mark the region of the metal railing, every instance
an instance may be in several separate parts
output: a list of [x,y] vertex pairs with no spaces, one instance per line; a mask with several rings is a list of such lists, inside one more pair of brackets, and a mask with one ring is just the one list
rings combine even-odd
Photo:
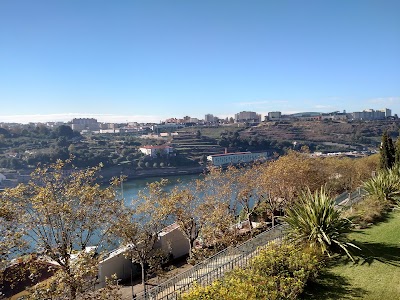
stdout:
[[[252,258],[258,255],[263,248],[273,241],[280,240],[284,237],[284,225],[278,225],[274,227],[235,247],[229,247],[209,258],[201,262],[190,269],[177,275],[154,287],[138,294],[134,299],[141,300],[173,300],[178,299],[179,295],[187,291],[195,283],[203,286],[211,284],[215,280],[222,277],[226,272],[238,267],[242,268],[246,266]],[[343,193],[334,200],[339,208],[349,207],[363,199],[367,192],[361,188],[359,188],[351,193]]]
[[178,295],[188,290],[195,281],[197,284],[206,285],[211,284],[214,280],[223,276],[228,271],[232,270],[236,267],[243,267],[247,265],[250,259],[257,255],[262,247],[264,247],[274,240],[280,240],[283,236],[283,225],[278,225],[235,247],[229,247],[196,265],[190,269],[146,291],[137,294],[135,299],[140,300],[148,299],[163,300],[177,299]]
[[337,197],[335,200],[336,203],[339,208],[343,208],[350,207],[355,204],[361,201],[367,193],[361,186],[354,191],[350,193],[344,193]]

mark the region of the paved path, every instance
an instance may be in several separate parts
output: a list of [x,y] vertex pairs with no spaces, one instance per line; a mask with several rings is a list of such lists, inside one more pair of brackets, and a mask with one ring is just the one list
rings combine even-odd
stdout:
[[[172,270],[167,272],[163,277],[159,276],[152,278],[147,281],[147,287],[150,288],[159,284],[164,281],[193,267],[192,265],[188,264],[184,264]],[[125,300],[132,299],[132,286],[130,285],[123,285],[121,289],[122,297]],[[140,279],[136,279],[133,283],[134,284],[133,289],[134,293],[139,293],[143,291],[143,287]]]

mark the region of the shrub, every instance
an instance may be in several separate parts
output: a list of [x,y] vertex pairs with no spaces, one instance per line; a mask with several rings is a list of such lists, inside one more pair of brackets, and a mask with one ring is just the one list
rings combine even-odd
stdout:
[[394,169],[380,171],[377,175],[371,178],[364,183],[364,188],[369,195],[376,197],[382,201],[386,200],[394,204],[399,201],[400,197],[400,166],[398,165],[393,168]]
[[362,201],[356,204],[349,209],[343,212],[345,216],[352,219],[352,222],[358,224],[361,228],[365,228],[369,225],[374,223],[382,219],[385,213],[389,207],[389,201],[384,200],[380,200],[379,198],[375,196],[369,195]]
[[271,244],[252,260],[246,269],[236,269],[226,275],[223,279],[214,281],[212,284],[204,287],[197,285],[187,293],[181,296],[182,300],[214,299],[223,300],[240,300],[245,299],[249,300],[264,299],[296,299],[298,295],[302,292],[308,279],[314,277],[318,271],[320,266],[320,257],[311,249],[299,248],[292,244],[284,244],[280,245],[276,244]]
[[309,189],[301,194],[298,201],[294,202],[292,206],[287,208],[284,220],[289,225],[288,232],[289,239],[297,242],[309,244],[312,248],[319,248],[321,252],[330,256],[332,252],[337,252],[342,250],[353,260],[349,251],[349,247],[359,248],[349,242],[346,236],[351,230],[353,224],[347,219],[341,217],[341,213],[335,207],[335,201],[329,197],[324,188],[312,194]]

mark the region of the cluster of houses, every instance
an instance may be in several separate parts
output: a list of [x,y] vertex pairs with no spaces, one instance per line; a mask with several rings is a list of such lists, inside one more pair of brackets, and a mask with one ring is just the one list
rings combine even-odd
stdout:
[[[103,123],[94,118],[75,118],[71,121],[67,123],[59,122],[48,122],[42,125],[53,128],[63,125],[69,125],[74,130],[83,134],[90,133],[106,134],[125,133],[129,133],[143,135],[154,133],[158,135],[166,132],[171,133],[181,128],[189,126],[213,126],[226,125],[235,123],[258,124],[264,121],[285,121],[302,120],[309,121],[332,120],[346,121],[357,120],[369,121],[372,120],[382,120],[392,118],[392,111],[388,108],[375,110],[373,109],[368,109],[358,112],[346,113],[346,111],[341,112],[337,111],[329,113],[311,112],[306,112],[291,114],[283,114],[279,111],[268,112],[263,119],[261,114],[251,111],[244,111],[237,113],[232,117],[220,118],[211,114],[206,114],[203,119],[186,116],[182,118],[170,118],[157,124],[153,123],[140,123],[136,122],[118,123]],[[19,126],[22,124],[14,124],[8,123],[7,126]]]
[[106,123],[101,123],[93,118],[75,118],[70,122],[72,129],[83,133],[93,132],[96,133],[131,133],[144,134],[152,132],[157,133],[168,131],[174,131],[187,126],[199,125],[210,126],[214,126],[226,124],[237,123],[257,124],[263,121],[296,120],[314,121],[323,120],[340,120],[344,121],[351,120],[382,120],[392,117],[391,109],[385,108],[380,110],[368,109],[358,112],[346,113],[346,111],[341,112],[337,111],[329,113],[309,112],[298,113],[287,115],[283,114],[279,111],[275,111],[269,112],[262,120],[262,115],[251,111],[244,111],[237,113],[232,117],[222,119],[217,117],[212,114],[207,114],[201,119],[186,116],[182,118],[170,118],[158,124],[141,124],[136,122],[132,122],[124,124]]

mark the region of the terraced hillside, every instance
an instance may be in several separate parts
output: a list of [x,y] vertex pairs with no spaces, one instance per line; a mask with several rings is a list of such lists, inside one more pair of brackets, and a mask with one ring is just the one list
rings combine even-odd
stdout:
[[255,136],[266,138],[269,140],[308,143],[312,143],[319,146],[320,149],[332,147],[339,148],[378,147],[381,137],[384,131],[388,130],[393,137],[397,137],[399,129],[398,123],[394,121],[356,122],[351,123],[345,122],[319,121],[296,121],[292,122],[273,122],[263,123],[256,127],[248,128],[241,132],[241,137],[248,138]]
[[178,151],[179,155],[185,156],[191,160],[200,161],[203,159],[203,155],[205,156],[215,154],[223,153],[224,149],[220,146],[218,144],[216,139],[205,136],[199,135],[201,136],[196,135],[196,132],[184,131],[180,131],[176,137],[175,135],[171,142],[172,146]]

